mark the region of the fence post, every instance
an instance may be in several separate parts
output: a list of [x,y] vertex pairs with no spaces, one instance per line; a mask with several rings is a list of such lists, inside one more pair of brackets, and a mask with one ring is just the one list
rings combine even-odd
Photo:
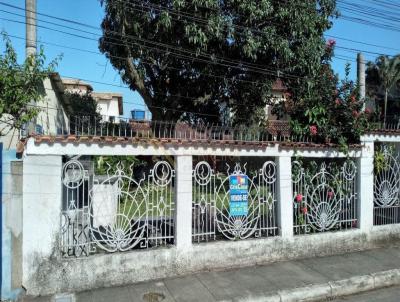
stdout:
[[185,249],[191,246],[192,242],[192,156],[182,155],[177,155],[175,159],[176,181],[175,186],[176,207],[175,222],[175,238],[177,249]]
[[60,216],[62,192],[61,178],[62,176],[62,157],[53,155],[29,155],[24,158],[23,165],[23,182],[22,186],[23,194],[22,213],[23,229],[22,246],[23,260],[22,269],[23,279],[22,283],[29,288],[41,261],[46,261],[53,255],[58,255],[58,236],[60,229]]
[[374,209],[374,202],[373,198],[374,192],[374,141],[365,141],[361,152],[361,156],[358,160],[358,171],[359,169],[358,178],[358,214],[359,220],[358,227],[362,230],[366,232],[370,231],[373,225]]
[[277,173],[277,189],[278,211],[278,221],[280,229],[280,235],[284,238],[289,238],[293,237],[293,205],[292,198],[293,200],[292,187],[292,173],[291,156],[286,155],[276,157]]

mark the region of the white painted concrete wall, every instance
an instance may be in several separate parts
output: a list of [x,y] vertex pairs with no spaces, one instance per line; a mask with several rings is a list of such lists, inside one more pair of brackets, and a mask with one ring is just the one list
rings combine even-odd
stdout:
[[58,234],[60,226],[60,216],[62,196],[61,176],[62,170],[62,156],[35,156],[33,155],[24,157],[23,176],[23,249],[22,269],[23,275],[22,282],[22,286],[29,288],[32,282],[39,282],[43,279],[47,279],[47,275],[40,273],[42,262],[53,261],[56,266],[59,257],[58,252]]
[[105,254],[77,259],[72,258],[64,259],[43,258],[41,265],[36,268],[36,278],[32,278],[29,283],[25,283],[28,294],[35,295],[78,291],[93,288],[107,287],[192,273],[207,270],[223,269],[258,264],[264,264],[279,261],[323,256],[378,247],[393,240],[400,240],[400,225],[375,227],[368,234],[358,229],[342,232],[297,236],[290,238],[277,237],[236,241],[219,241],[193,245],[189,248],[176,246],[165,248],[109,254]]
[[22,168],[22,161],[15,160],[15,151],[5,150],[2,154],[2,201],[0,206],[2,207],[2,224],[0,227],[2,233],[1,252],[2,270],[0,274],[2,274],[1,295],[0,300],[5,301],[9,299],[14,300],[21,291],[22,265],[22,220],[22,179],[23,175]]

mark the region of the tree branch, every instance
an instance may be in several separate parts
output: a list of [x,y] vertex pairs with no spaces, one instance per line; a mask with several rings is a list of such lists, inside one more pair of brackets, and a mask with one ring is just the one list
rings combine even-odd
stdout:
[[[153,99],[152,97],[147,90],[144,83],[143,79],[136,68],[133,63],[133,58],[130,50],[128,45],[124,42],[125,49],[128,55],[125,60],[126,60],[126,70],[129,74],[129,76],[131,80],[131,84],[138,92],[141,95],[145,102],[148,107],[151,107],[153,104]],[[125,37],[125,26],[127,23],[125,16],[124,19],[122,27],[122,37]]]

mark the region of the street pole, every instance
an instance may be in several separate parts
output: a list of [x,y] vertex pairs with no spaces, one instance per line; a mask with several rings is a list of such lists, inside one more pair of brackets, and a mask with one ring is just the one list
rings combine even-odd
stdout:
[[360,99],[363,103],[362,111],[363,109],[363,112],[366,108],[366,87],[365,68],[365,62],[364,57],[362,53],[358,53],[357,58],[357,76],[359,92]]
[[26,59],[30,56],[35,55],[37,50],[37,45],[36,41],[37,37],[36,16],[36,0],[26,0],[25,4],[26,12]]
[[[25,0],[26,20],[26,59],[32,56],[35,56],[37,51],[37,29],[36,22],[37,24],[36,15],[36,0]],[[27,130],[29,135],[33,134],[36,129],[36,120],[34,117],[28,124]],[[32,101],[28,106],[33,106],[36,104]]]

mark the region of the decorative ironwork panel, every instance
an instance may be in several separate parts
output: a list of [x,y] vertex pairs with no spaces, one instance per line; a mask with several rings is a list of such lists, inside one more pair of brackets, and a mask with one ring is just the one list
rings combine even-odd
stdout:
[[296,161],[292,162],[292,178],[294,198],[293,200],[294,218],[294,230],[295,234],[299,234],[349,229],[357,227],[357,203],[356,180],[357,168],[353,161],[348,160],[341,166],[337,166],[332,164],[328,166],[324,163],[313,173],[309,169],[305,169],[300,162]]
[[88,186],[89,182],[89,176],[88,169],[85,168],[81,162],[74,158],[64,164],[62,173],[63,195],[63,199],[61,215],[60,236],[61,251],[64,256],[73,256],[77,257],[81,256],[88,255],[90,251],[89,218],[89,207],[87,199]]
[[173,244],[174,234],[174,224],[175,200],[173,187],[175,176],[175,170],[173,170],[169,163],[165,161],[161,161],[156,163],[154,167],[150,172],[148,179],[148,186],[147,215],[146,219],[147,223],[148,237],[146,243],[147,246],[156,246],[168,244]]
[[147,211],[146,194],[142,187],[143,180],[137,182],[131,177],[132,173],[132,167],[128,171],[131,173],[126,173],[123,164],[118,163],[114,172],[111,172],[111,165],[104,180],[96,179],[93,188],[89,194],[90,206],[89,210],[90,216],[90,232],[92,241],[100,248],[108,252],[125,251],[130,250],[141,242],[145,236],[146,228],[146,215]]
[[375,152],[374,171],[374,224],[380,225],[400,223],[400,156],[389,146],[384,146]]
[[[216,173],[207,162],[201,161],[194,167],[193,174],[193,194],[192,213],[193,241],[197,242],[213,240],[224,238],[232,240],[246,239],[250,237],[273,236],[277,234],[276,211],[276,167],[274,162],[270,161],[265,162],[262,168],[251,176],[247,176],[246,164],[242,165],[236,164],[232,170],[228,165],[226,173]],[[233,211],[233,203],[237,196],[233,197],[233,192],[232,181],[236,178],[241,179],[246,187],[243,201],[245,205],[238,203],[243,207],[238,210]]]
[[106,175],[89,175],[90,168],[85,166],[77,159],[72,159],[64,164],[62,181],[64,189],[63,205],[61,219],[61,251],[64,256],[86,256],[99,250],[107,252],[121,252],[134,249],[147,248],[174,243],[174,222],[175,200],[173,190],[175,175],[175,171],[167,161],[161,161],[157,162],[147,177],[137,180],[133,177],[133,165],[126,167],[121,161],[112,166],[108,164]]

